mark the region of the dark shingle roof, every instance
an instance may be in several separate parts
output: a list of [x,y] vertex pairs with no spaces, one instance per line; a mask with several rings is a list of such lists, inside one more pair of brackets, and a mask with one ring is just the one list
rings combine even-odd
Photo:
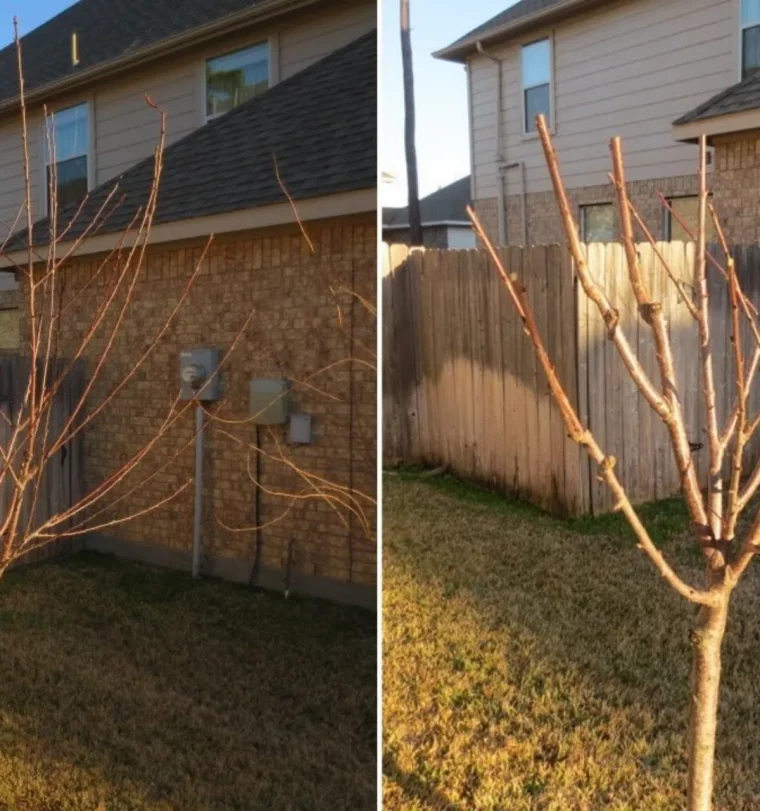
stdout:
[[[376,31],[372,31],[247,103],[197,129],[166,149],[154,224],[159,224],[287,201],[276,177],[274,161],[275,156],[281,179],[294,200],[376,187]],[[65,236],[67,240],[78,236],[96,215],[116,181],[119,189],[109,204],[97,234],[125,230],[138,209],[146,203],[155,167],[152,156],[93,192]],[[46,219],[35,224],[35,243],[47,242],[50,237],[50,222]],[[78,210],[76,205],[62,209],[58,220],[59,232],[66,227]],[[15,251],[26,244],[23,232],[8,247]]]
[[[27,92],[138,51],[173,36],[187,32],[258,5],[263,0],[81,0],[24,36],[22,40],[23,67]],[[18,86],[15,45],[11,45],[0,51],[0,103],[18,96]],[[71,63],[71,34],[77,32],[80,63],[75,68]]]
[[[452,221],[464,221],[470,223],[464,208],[471,203],[471,179],[469,175],[420,199],[421,217],[423,224],[435,222]],[[408,207],[399,208],[383,208],[383,226],[409,226]]]
[[676,125],[686,124],[705,119],[728,114],[736,113],[760,107],[760,74],[756,74],[722,91],[673,122]]

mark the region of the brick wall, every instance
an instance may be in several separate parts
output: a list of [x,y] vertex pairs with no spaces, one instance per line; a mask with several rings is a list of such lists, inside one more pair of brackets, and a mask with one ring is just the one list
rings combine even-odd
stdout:
[[[662,206],[656,194],[657,190],[669,197],[693,195],[697,193],[697,179],[695,175],[632,182],[628,184],[629,195],[655,238],[664,239],[665,221]],[[527,194],[526,201],[527,244],[548,244],[565,241],[553,191]],[[567,190],[577,222],[580,216],[580,205],[616,202],[611,184]],[[507,242],[511,244],[523,244],[521,196],[510,195],[507,199]],[[476,200],[475,206],[484,224],[493,235],[498,235],[498,204],[495,198]],[[618,230],[617,211],[615,207],[615,232]]]
[[715,141],[715,158],[716,170],[712,185],[714,201],[717,211],[725,225],[726,236],[730,242],[745,244],[757,244],[760,239],[760,133],[756,131],[735,137],[725,137]]
[[[297,229],[291,227],[216,240],[202,264],[202,269],[179,316],[144,366],[85,434],[86,485],[98,484],[151,437],[178,390],[179,351],[209,345],[226,352],[251,309],[255,316],[221,375],[224,402],[212,408],[224,420],[243,421],[248,415],[248,382],[253,377],[286,377],[294,382],[294,410],[313,414],[313,444],[289,449],[287,425],[262,430],[264,452],[276,456],[278,443],[289,460],[311,472],[374,497],[376,489],[376,376],[373,368],[377,319],[361,305],[359,295],[374,303],[376,282],[376,227],[367,217],[308,225],[316,252],[312,255]],[[294,501],[273,493],[309,490],[296,471],[267,457],[262,462],[260,561],[263,568],[369,586],[375,582],[375,546],[356,518],[316,497]],[[253,424],[217,424],[206,435],[203,530],[205,555],[250,563],[256,556],[255,533],[231,531],[255,524],[254,487],[248,472],[250,445],[256,440]],[[137,360],[176,302],[203,250],[200,243],[150,247],[130,311],[106,365],[88,400],[91,406],[101,401]],[[138,511],[169,495],[193,476],[193,414],[190,410],[151,454],[142,473],[154,471],[187,443],[187,448],[144,489],[129,497],[122,510]],[[108,531],[110,535],[125,541],[189,551],[192,545],[193,497],[192,485],[165,508]],[[103,258],[80,259],[66,266],[64,302],[73,300],[63,324],[62,354],[69,354],[102,299],[111,266],[87,287]],[[109,331],[102,327],[85,354],[88,371],[104,346]],[[365,499],[366,513],[374,520],[374,506]],[[237,445],[225,432],[235,435],[244,445]],[[353,355],[366,364],[345,362]]]

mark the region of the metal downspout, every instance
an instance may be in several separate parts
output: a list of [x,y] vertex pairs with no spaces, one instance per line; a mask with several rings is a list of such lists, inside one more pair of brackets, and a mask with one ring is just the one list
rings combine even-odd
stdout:
[[477,41],[476,46],[477,51],[496,65],[497,73],[496,131],[496,151],[495,162],[498,185],[497,205],[498,209],[498,226],[499,244],[506,245],[506,206],[504,178],[501,171],[501,167],[505,162],[505,153],[503,141],[503,122],[502,109],[503,93],[502,60],[489,53],[484,49],[481,41]]

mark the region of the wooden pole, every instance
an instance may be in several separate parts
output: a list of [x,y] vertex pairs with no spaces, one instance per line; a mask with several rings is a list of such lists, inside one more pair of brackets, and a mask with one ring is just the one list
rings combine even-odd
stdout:
[[405,119],[405,147],[408,189],[408,206],[410,233],[410,246],[421,246],[423,241],[420,210],[415,137],[415,119],[414,86],[411,41],[410,34],[410,19],[409,0],[400,0],[400,20]]

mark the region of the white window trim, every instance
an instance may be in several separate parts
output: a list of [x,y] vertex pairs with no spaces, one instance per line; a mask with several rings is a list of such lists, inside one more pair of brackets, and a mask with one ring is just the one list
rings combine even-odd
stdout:
[[760,26],[760,19],[753,23],[743,23],[742,18],[742,10],[743,0],[737,0],[736,10],[738,31],[737,54],[738,54],[737,67],[737,81],[741,81],[743,77],[743,34],[746,29]]
[[279,38],[275,33],[237,45],[229,46],[222,49],[204,54],[199,64],[200,84],[200,119],[202,126],[223,114],[221,113],[216,116],[207,116],[207,85],[206,65],[208,61],[224,55],[247,49],[254,46],[266,43],[268,48],[269,89],[279,82]]
[[[50,111],[49,116],[65,110],[82,105],[87,105],[88,121],[88,141],[86,154],[87,160],[87,191],[90,192],[96,187],[95,145],[95,108],[93,95],[62,104]],[[48,183],[47,174],[48,166],[47,122],[44,118],[41,126],[40,143],[41,178],[40,187],[40,208],[42,217],[48,217],[50,213],[48,202]],[[76,155],[71,157],[80,157],[83,155]]]
[[523,79],[523,66],[522,51],[524,47],[545,40],[549,41],[549,57],[550,61],[549,70],[550,125],[550,132],[554,135],[556,131],[555,98],[555,84],[554,65],[555,61],[554,50],[554,31],[549,31],[537,37],[533,36],[519,43],[519,56],[521,111],[521,131],[523,140],[531,140],[539,138],[538,131],[528,132],[526,126],[525,92],[531,88],[543,85],[537,84],[525,86]]

